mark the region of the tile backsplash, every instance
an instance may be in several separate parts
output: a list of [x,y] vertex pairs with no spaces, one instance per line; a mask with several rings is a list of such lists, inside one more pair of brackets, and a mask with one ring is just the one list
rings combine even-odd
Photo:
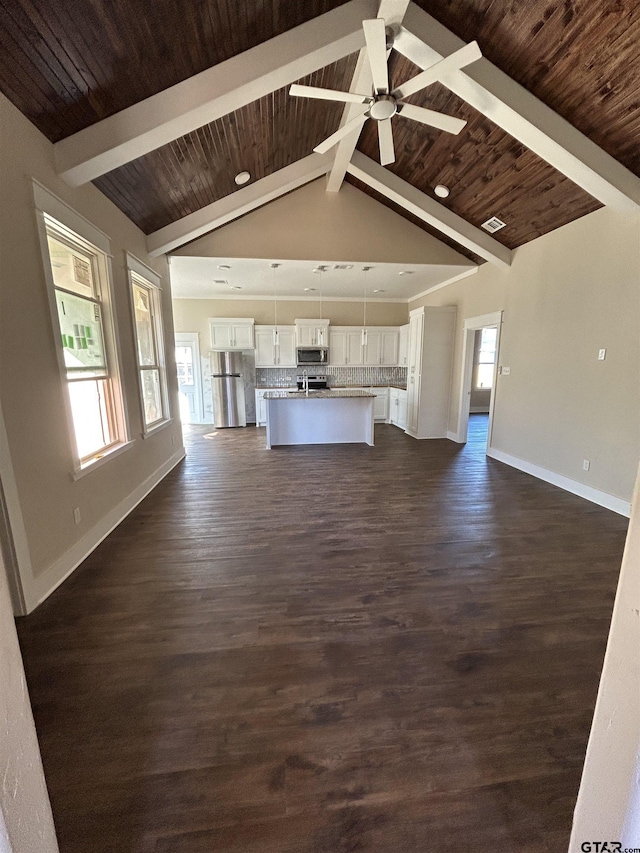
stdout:
[[[320,372],[327,376],[329,387],[346,386],[383,385],[406,385],[407,373],[407,367],[379,367],[375,366],[359,367],[333,367],[329,365],[325,368],[308,368],[309,373]],[[297,375],[303,371],[298,368],[256,368],[256,388],[271,387],[275,388],[295,385]]]

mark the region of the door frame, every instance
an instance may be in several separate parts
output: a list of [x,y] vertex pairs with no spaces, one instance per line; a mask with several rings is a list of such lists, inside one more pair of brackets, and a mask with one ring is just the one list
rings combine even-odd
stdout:
[[490,397],[488,430],[486,447],[487,451],[491,448],[491,443],[494,415],[501,333],[503,318],[503,310],[465,319],[463,327],[463,345],[459,403],[458,420],[458,431],[455,440],[460,443],[466,443],[468,435],[468,428],[470,401],[473,377],[473,362],[475,335],[477,331],[483,328],[497,328],[496,351],[493,380]]
[[197,418],[196,423],[204,423],[204,402],[200,347],[200,337],[198,332],[174,332],[175,346],[187,344],[192,344],[194,351],[194,372],[196,395],[196,410]]

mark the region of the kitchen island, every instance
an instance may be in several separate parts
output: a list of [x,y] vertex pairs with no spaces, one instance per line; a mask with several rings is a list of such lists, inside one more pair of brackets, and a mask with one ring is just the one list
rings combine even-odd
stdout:
[[270,449],[277,445],[291,445],[349,443],[364,443],[374,446],[374,407],[375,395],[364,390],[342,389],[338,390],[294,391],[271,391],[264,394],[266,408],[266,448]]

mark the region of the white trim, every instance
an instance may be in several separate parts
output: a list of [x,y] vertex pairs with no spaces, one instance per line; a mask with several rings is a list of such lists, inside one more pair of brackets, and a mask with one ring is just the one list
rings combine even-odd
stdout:
[[127,450],[135,443],[132,439],[112,447],[105,450],[104,454],[87,462],[77,470],[73,471],[71,474],[72,479],[75,481],[82,479],[88,474],[107,463]]
[[[181,296],[174,293],[172,296],[172,300],[183,299],[191,299],[195,300],[212,299],[218,301],[268,301],[273,303],[274,299],[273,295],[214,295],[209,297],[203,296]],[[367,304],[372,303],[387,303],[406,304],[418,297],[404,298],[373,298],[367,297]],[[305,302],[320,302],[319,297],[289,296],[277,296],[278,302],[284,301]],[[327,297],[323,296],[322,302],[324,304],[328,302],[348,302],[362,304],[363,301],[361,297]]]
[[460,443],[459,439],[458,434],[449,430],[448,429],[446,436],[446,438],[457,443]]
[[301,159],[198,210],[146,236],[149,256],[155,257],[173,250],[189,242],[322,176],[330,169],[333,157],[330,153],[323,155],[313,153]]
[[150,429],[145,432],[141,432],[141,438],[145,440],[154,436],[156,433],[161,431],[173,423],[173,418],[169,417],[153,425]]
[[37,210],[54,218],[108,256],[111,257],[111,242],[109,236],[87,219],[76,211],[60,198],[34,178],[30,178],[35,206]]
[[35,577],[32,576],[25,593],[27,612],[31,612],[55,590],[132,511],[175,466],[186,456],[183,448],[171,457],[111,511],[95,526],[42,573]]
[[135,273],[139,276],[146,280],[159,290],[162,290],[162,278],[158,273],[135,256],[129,252],[125,250],[125,263],[128,270]]
[[377,6],[376,0],[351,0],[345,4],[214,66],[64,139],[53,146],[57,172],[67,182],[76,186],[90,181],[251,103],[361,49],[365,43],[361,20],[375,17]]
[[[595,198],[619,212],[637,214],[640,204],[640,179],[524,88],[483,57],[464,70],[448,74],[440,80],[445,86]],[[401,38],[396,39],[395,48],[423,70],[463,46],[464,42],[412,2],[405,17]]]
[[471,267],[472,268],[454,276],[412,297],[408,301],[410,302],[426,296],[436,291],[446,287],[454,283],[477,273],[480,267],[478,266]]
[[[347,170],[353,176],[465,247],[486,260],[502,268],[508,269],[512,260],[512,251],[501,244],[487,233],[472,225],[449,209],[356,149]],[[470,263],[467,259],[461,256],[464,263]]]
[[631,503],[613,495],[586,485],[570,478],[501,451],[495,448],[488,448],[487,455],[494,459],[585,499],[626,517],[630,517]]
[[499,325],[502,321],[503,316],[503,312],[501,309],[500,311],[479,315],[465,319],[463,326],[465,330],[478,330],[486,327]]

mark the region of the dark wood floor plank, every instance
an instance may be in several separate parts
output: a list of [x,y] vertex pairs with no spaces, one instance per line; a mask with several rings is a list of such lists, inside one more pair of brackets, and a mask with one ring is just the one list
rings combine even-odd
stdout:
[[412,440],[393,427],[376,426],[376,446],[284,448],[264,451],[264,430],[189,429],[187,460],[169,475],[58,591],[18,627],[62,853],[306,853],[447,851],[564,853],[588,735],[626,529],[626,520],[483,456],[484,417],[472,416],[470,444]]

